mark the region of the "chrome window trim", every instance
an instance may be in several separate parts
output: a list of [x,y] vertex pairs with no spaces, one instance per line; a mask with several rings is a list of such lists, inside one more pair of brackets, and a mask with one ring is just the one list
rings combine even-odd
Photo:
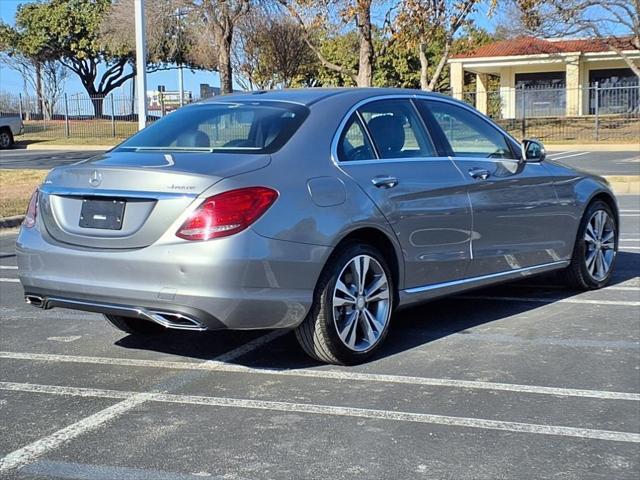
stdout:
[[536,270],[548,268],[557,266],[558,268],[569,265],[570,261],[559,261],[527,267],[485,275],[435,284],[409,288],[404,290],[405,293],[412,294],[421,293],[434,290],[451,287],[497,278],[505,277],[513,274],[526,273],[530,273]]
[[[351,106],[340,122],[333,137],[331,145],[331,159],[334,165],[342,170],[343,166],[362,164],[370,164],[374,162],[379,164],[388,163],[396,163],[410,161],[419,162],[440,161],[444,159],[452,160],[459,157],[446,157],[441,156],[433,157],[411,158],[396,158],[384,159],[380,158],[368,160],[354,160],[341,162],[338,158],[337,152],[337,148],[340,137],[348,121],[351,117],[353,113],[366,104],[381,100],[405,99],[409,100],[422,122],[430,141],[433,142],[428,128],[425,124],[413,100],[423,100],[447,103],[465,108],[505,136],[518,144],[521,144],[499,126],[465,103],[455,99],[444,98],[439,96],[434,96],[426,94],[390,94],[373,96],[359,101]],[[498,162],[506,160],[518,160],[517,158],[513,159],[504,159],[482,158],[483,161],[491,161]],[[364,124],[365,131],[368,135],[368,130]],[[373,147],[375,150],[375,143]]]
[[85,188],[78,188],[56,187],[46,185],[42,185],[39,189],[39,191],[46,194],[62,196],[76,196],[80,197],[85,196],[124,197],[131,198],[161,199],[184,198],[195,198],[199,195],[196,193],[174,192],[155,192],[127,190],[92,190]]

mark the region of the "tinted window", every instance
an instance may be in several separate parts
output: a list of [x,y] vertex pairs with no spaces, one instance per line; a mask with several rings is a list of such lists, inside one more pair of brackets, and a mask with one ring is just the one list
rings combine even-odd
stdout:
[[281,147],[291,136],[307,116],[308,111],[305,107],[271,102],[231,103],[222,102],[195,105],[186,107],[171,113],[149,126],[120,145],[119,149],[153,149],[206,150],[232,152],[247,152],[270,153]]
[[364,120],[381,158],[407,158],[435,156],[432,146],[412,104],[407,100],[382,100],[369,103],[360,108],[359,111]]
[[375,154],[367,136],[356,114],[353,114],[347,123],[340,138],[338,146],[338,159],[341,161],[367,160],[376,158]]
[[514,158],[511,150],[504,135],[483,118],[467,109],[453,104],[442,102],[426,101],[426,105],[433,119],[441,129],[444,136],[450,145],[453,155],[461,157],[506,158]]

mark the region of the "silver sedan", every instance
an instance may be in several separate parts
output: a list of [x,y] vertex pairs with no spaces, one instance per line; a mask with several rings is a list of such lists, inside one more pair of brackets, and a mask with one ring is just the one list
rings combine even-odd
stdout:
[[475,110],[448,97],[417,91],[389,89],[303,89],[226,96],[188,106],[164,117],[100,157],[52,170],[33,196],[17,242],[19,272],[27,303],[43,308],[61,307],[103,313],[112,324],[131,335],[149,335],[169,329],[189,330],[294,328],[302,349],[319,361],[341,364],[361,363],[383,343],[393,310],[444,295],[558,269],[574,289],[601,289],[611,279],[618,243],[618,211],[615,198],[604,179],[546,160],[543,145],[531,140],[520,143]]

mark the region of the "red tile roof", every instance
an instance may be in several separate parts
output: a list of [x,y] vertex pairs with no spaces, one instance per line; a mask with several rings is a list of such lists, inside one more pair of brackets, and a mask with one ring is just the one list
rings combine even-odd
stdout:
[[[533,37],[522,36],[511,39],[503,40],[484,45],[475,49],[470,52],[454,55],[453,58],[475,58],[528,55],[581,52],[582,53],[605,52],[610,51],[609,47],[603,40],[597,39],[550,40]],[[631,38],[621,38],[616,40],[617,46],[625,50],[633,50],[635,48],[631,42]]]

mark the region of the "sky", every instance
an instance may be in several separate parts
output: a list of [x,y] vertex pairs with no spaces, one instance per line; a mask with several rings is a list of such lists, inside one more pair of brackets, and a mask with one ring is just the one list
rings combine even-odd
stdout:
[[[215,87],[219,87],[219,78],[217,72],[199,71],[192,71],[184,68],[184,85],[185,91],[191,91],[193,95],[199,96],[199,84],[205,83]],[[147,75],[147,90],[156,90],[159,85],[164,85],[167,91],[178,91],[178,71],[173,69],[166,71],[156,72]],[[22,78],[20,74],[0,63],[0,91],[18,94],[24,90]],[[13,24],[17,8],[20,4],[29,3],[29,0],[0,0],[0,18],[4,23]],[[71,72],[66,83],[66,92],[71,94],[85,91],[77,76]],[[475,16],[476,24],[490,30],[492,26],[482,6]],[[126,96],[130,95],[131,89],[130,81],[126,83],[114,94]],[[374,19],[381,15],[376,16],[374,11]]]

